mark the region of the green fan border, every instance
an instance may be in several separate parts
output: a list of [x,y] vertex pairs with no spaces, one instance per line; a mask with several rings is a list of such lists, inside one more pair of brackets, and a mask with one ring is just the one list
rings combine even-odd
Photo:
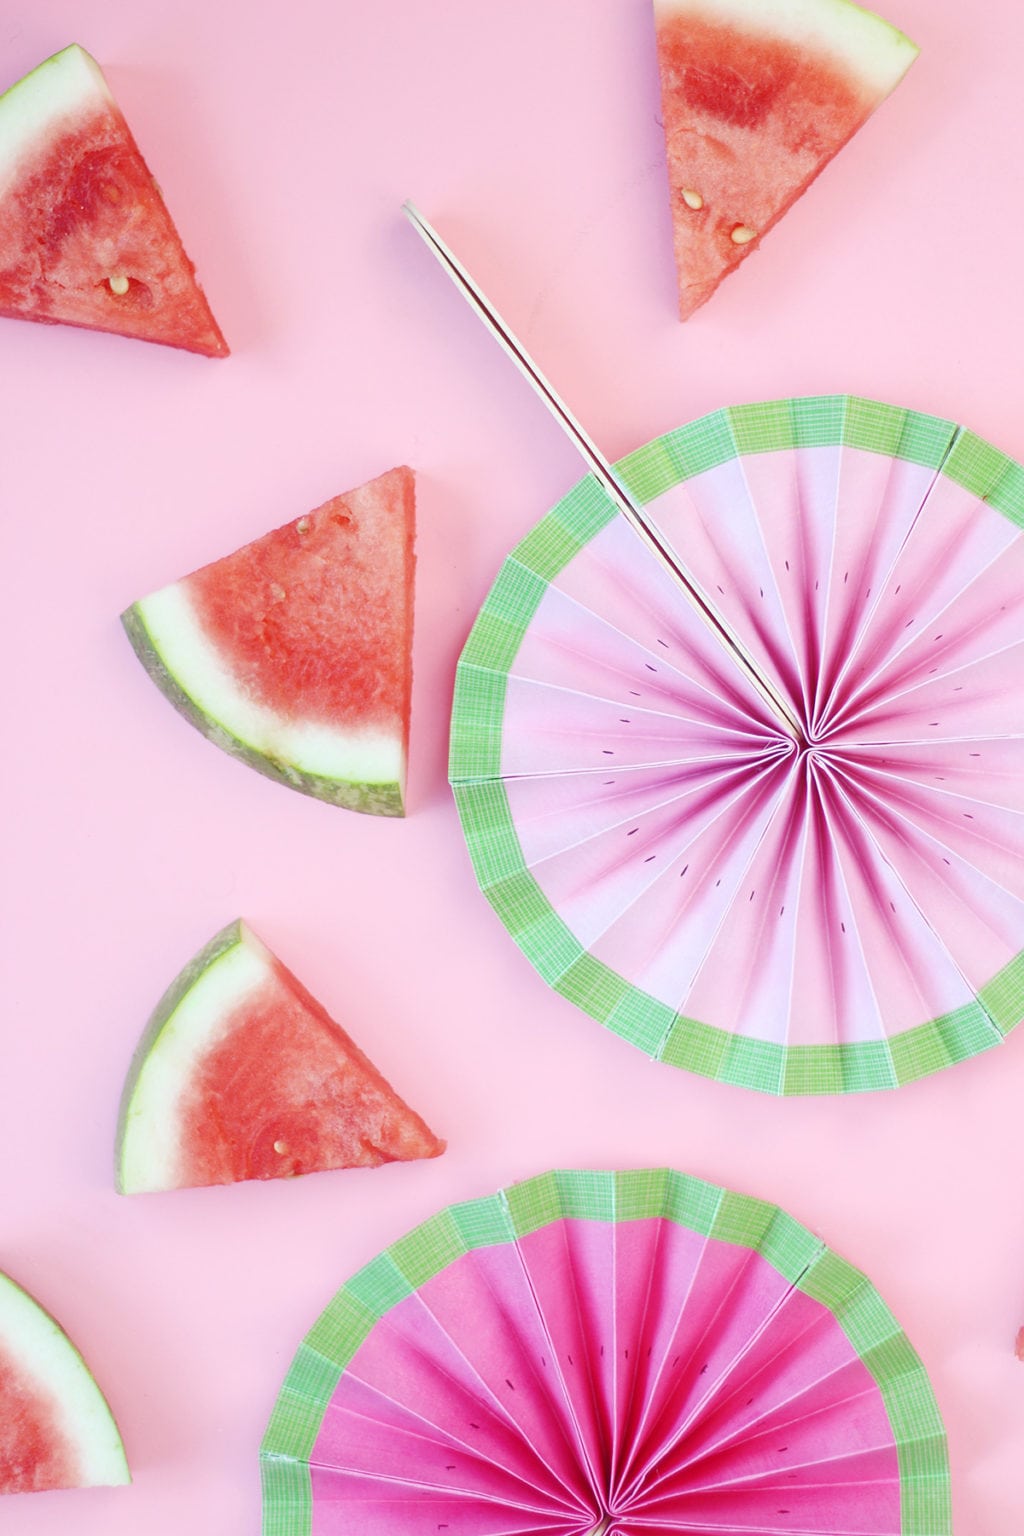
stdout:
[[[507,674],[547,585],[618,512],[595,478],[588,476],[574,487],[508,555],[472,628],[457,667],[450,738],[449,777],[477,883],[515,941],[549,986],[651,1057],[716,1080],[781,1095],[833,1094],[894,1088],[998,1046],[1024,1015],[1024,950],[1002,968],[968,1004],[882,1041],[791,1046],[740,1036],[675,1011],[589,954],[566,926],[526,866],[499,770]],[[657,438],[619,461],[615,467],[633,494],[645,503],[689,478],[739,456],[809,446],[843,445],[900,458],[942,473],[1024,529],[1024,467],[969,431],[941,418],[857,397],[834,395],[726,407]]]
[[554,1170],[487,1196],[452,1205],[426,1221],[378,1255],[339,1290],[300,1345],[279,1394],[260,1451],[263,1498],[263,1536],[313,1536],[313,1502],[309,1461],[326,1409],[349,1362],[375,1325],[396,1305],[467,1252],[513,1241],[561,1219],[614,1222],[654,1218],[668,1219],[703,1236],[755,1250],[790,1283],[830,1311],[878,1387],[888,1415],[897,1452],[901,1484],[901,1530],[904,1536],[947,1536],[952,1529],[949,1466],[945,1431],[932,1388],[919,1356],[867,1277],[826,1246],[822,1240],[778,1207],[667,1168],[618,1171]]

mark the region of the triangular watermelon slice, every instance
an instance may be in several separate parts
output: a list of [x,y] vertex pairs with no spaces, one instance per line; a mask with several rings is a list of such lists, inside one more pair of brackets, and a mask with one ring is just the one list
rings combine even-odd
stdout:
[[82,1358],[60,1326],[33,1298],[5,1274],[0,1273],[0,1493],[31,1492],[74,1487],[122,1485],[131,1481],[121,1438],[107,1403]]
[[53,323],[66,323],[179,347],[210,356],[226,356],[229,352],[156,185],[94,59],[74,44],[49,59],[0,96],[0,315]]
[[657,44],[681,314],[684,320],[709,298],[722,279],[746,257],[901,79],[919,51],[909,39],[875,14],[841,0],[654,0]]
[[382,815],[403,816],[411,700],[415,510],[413,471],[401,466],[134,604],[121,618],[134,647],[155,682],[191,723],[224,749],[280,783],[339,806]]
[[336,1022],[242,921],[236,921],[213,938],[180,974],[157,1005],[133,1060],[122,1098],[116,1153],[117,1187],[124,1194],[294,1176],[310,1172],[436,1157],[446,1146],[402,1100]]

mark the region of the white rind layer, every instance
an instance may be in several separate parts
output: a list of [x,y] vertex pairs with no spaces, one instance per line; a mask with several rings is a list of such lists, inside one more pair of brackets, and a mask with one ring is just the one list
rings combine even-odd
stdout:
[[72,45],[45,61],[0,96],[0,197],[15,177],[23,157],[61,120],[88,107],[110,106],[113,99],[102,73],[90,55],[77,45]]
[[398,737],[372,729],[344,731],[308,722],[287,721],[266,707],[246,697],[202,629],[183,584],[177,582],[136,603],[151,642],[172,678],[201,712],[250,749],[307,774],[345,783],[385,785],[404,781],[404,745]]
[[79,1460],[80,1486],[107,1486],[128,1484],[131,1480],[120,1435],[105,1399],[77,1349],[53,1318],[8,1276],[0,1274],[0,1347],[30,1379],[52,1399],[62,1435],[75,1447]]
[[226,1020],[274,974],[273,956],[252,932],[239,923],[239,942],[202,970],[165,1021],[141,1065],[135,1087],[125,1113],[120,1151],[119,1186],[125,1194],[161,1191],[179,1186],[179,1160],[181,1144],[180,1103],[200,1060],[221,1037]]
[[920,52],[910,39],[878,15],[847,0],[653,0],[658,21],[677,16],[691,15],[738,26],[743,30],[785,40],[807,48],[840,57],[867,92],[880,99],[894,88]]

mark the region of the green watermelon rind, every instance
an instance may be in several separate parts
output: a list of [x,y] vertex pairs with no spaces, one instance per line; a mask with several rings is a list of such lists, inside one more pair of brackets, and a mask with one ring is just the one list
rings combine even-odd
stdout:
[[5,172],[15,169],[22,154],[37,141],[39,133],[51,127],[54,118],[53,103],[56,97],[64,103],[68,101],[68,76],[71,71],[79,72],[82,86],[88,81],[88,90],[81,90],[82,100],[94,100],[101,97],[112,103],[113,98],[101,70],[94,60],[80,45],[72,44],[45,60],[0,94],[0,111],[5,117],[4,147],[9,151],[7,155],[0,154],[0,191],[3,187]]
[[184,718],[212,742],[262,775],[299,792],[337,807],[379,816],[403,817],[405,813],[403,785],[396,781],[370,782],[330,778],[310,772],[261,750],[242,739],[200,705],[187,690],[182,680],[173,673],[147,627],[141,603],[136,603],[121,615],[121,621],[136,654],[154,683]]
[[[77,1413],[70,1412],[63,1427],[83,1466],[83,1480],[74,1486],[124,1486],[132,1481],[122,1438],[111,1408],[83,1356],[61,1325],[32,1295],[8,1275],[0,1271],[0,1344],[4,1343],[4,1322],[16,1330],[22,1348],[14,1353],[19,1366],[54,1397],[62,1410],[71,1410],[70,1398],[77,1398]],[[42,1350],[50,1354],[50,1369],[33,1372],[33,1360]],[[6,1491],[0,1484],[0,1495]]]
[[183,968],[161,997],[149,1019],[131,1060],[123,1089],[119,1110],[115,1146],[115,1184],[118,1192],[125,1195],[136,1191],[126,1166],[130,1153],[129,1139],[140,1081],[165,1029],[201,977],[243,941],[243,925],[239,918],[217,933]]

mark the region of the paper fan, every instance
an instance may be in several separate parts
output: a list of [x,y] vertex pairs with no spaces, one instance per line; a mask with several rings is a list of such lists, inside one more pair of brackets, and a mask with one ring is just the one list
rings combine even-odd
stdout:
[[449,774],[479,883],[516,941],[550,985],[654,1057],[717,1078],[780,1093],[832,1092],[894,1086],[998,1044],[1024,1011],[1024,470],[969,432],[945,421],[855,398],[825,397],[725,409],[655,440],[615,466],[635,500],[800,723],[795,739],[590,476],[576,487],[508,557],[473,628],[457,671]]
[[302,1344],[279,1396],[261,1452],[265,1536],[438,1536],[573,1536],[660,1533],[938,1536],[951,1530],[945,1437],[929,1383],[919,1359],[869,1281],[778,1208],[666,1170],[621,1173],[553,1172],[486,1198],[450,1207],[384,1252],[340,1290]]

